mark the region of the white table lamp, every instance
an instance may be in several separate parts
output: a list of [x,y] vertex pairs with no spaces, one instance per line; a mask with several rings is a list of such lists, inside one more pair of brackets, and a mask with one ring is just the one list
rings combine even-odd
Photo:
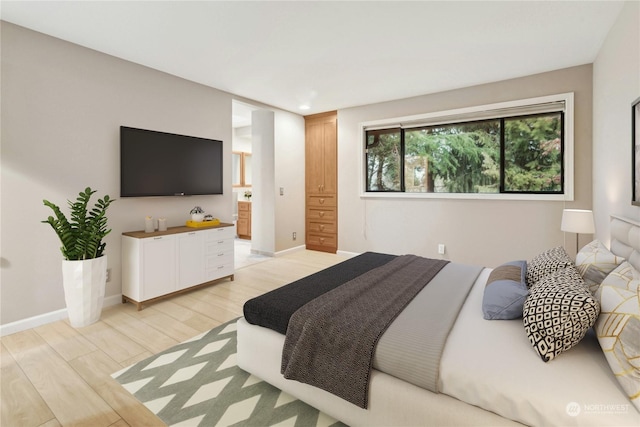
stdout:
[[578,253],[578,234],[593,234],[595,231],[595,227],[593,218],[593,214],[591,210],[573,209],[564,209],[561,224],[561,231],[576,233],[576,253]]

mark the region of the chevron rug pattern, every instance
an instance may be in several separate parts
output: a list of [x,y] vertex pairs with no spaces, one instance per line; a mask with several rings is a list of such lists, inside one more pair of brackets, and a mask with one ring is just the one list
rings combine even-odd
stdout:
[[124,388],[168,425],[178,427],[211,426],[329,426],[336,427],[344,425],[314,408],[298,400],[239,368],[236,363],[236,321],[234,320],[213,329],[112,375]]

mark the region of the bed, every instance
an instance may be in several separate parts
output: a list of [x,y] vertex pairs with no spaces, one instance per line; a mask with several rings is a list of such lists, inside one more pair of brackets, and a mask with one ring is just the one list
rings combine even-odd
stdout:
[[[487,283],[498,269],[479,269],[461,303],[453,324],[447,334],[435,378],[437,392],[430,391],[388,369],[375,357],[368,384],[368,401],[365,409],[317,387],[285,378],[281,372],[286,337],[279,316],[288,316],[304,302],[293,299],[293,308],[288,307],[282,293],[276,300],[276,307],[260,306],[269,303],[259,299],[244,309],[246,316],[238,320],[238,363],[240,367],[348,425],[382,425],[387,426],[408,425],[469,426],[528,425],[639,426],[638,396],[632,401],[630,397],[640,381],[640,370],[637,353],[634,366],[616,367],[616,346],[625,341],[638,348],[638,329],[633,329],[621,338],[609,331],[610,323],[606,319],[616,318],[610,303],[612,293],[619,297],[615,281],[626,278],[625,286],[635,286],[635,303],[639,276],[633,276],[640,268],[640,222],[612,216],[610,249],[596,241],[581,250],[574,262],[590,292],[601,298],[596,322],[577,343],[557,354],[546,354],[547,364],[540,359],[545,355],[529,330],[525,333],[522,317],[509,320],[486,320],[483,316],[486,300]],[[352,262],[348,272],[336,265],[343,283],[368,271],[367,262]],[[527,290],[524,313],[532,312],[535,302],[532,296],[553,273],[536,277],[536,284]],[[321,272],[306,283],[309,288],[321,286],[333,275]],[[256,311],[266,312],[262,327],[253,317]],[[383,335],[380,343],[409,308],[409,304]],[[414,319],[428,332],[429,312],[424,319]],[[535,259],[528,262],[530,276],[535,269]],[[403,352],[401,347],[394,353],[401,359]],[[373,258],[386,259],[389,255],[377,254]]]

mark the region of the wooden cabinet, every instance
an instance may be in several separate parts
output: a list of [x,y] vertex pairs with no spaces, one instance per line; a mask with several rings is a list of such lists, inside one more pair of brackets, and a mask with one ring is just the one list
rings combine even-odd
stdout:
[[247,239],[251,239],[251,202],[243,201],[238,201],[238,212],[237,229],[237,233],[239,238]]
[[306,204],[306,245],[307,249],[317,250],[334,253],[337,251],[337,135],[337,112],[329,112],[305,117],[305,132]]
[[166,297],[207,284],[212,281],[225,278],[234,279],[234,236],[232,224],[223,223],[218,226],[205,228],[171,227],[167,231],[148,233],[141,231],[122,233],[122,288],[123,302],[131,302],[137,305],[138,310],[142,309],[142,304]]
[[251,153],[245,152],[238,152],[234,151],[232,154],[232,187],[251,187],[252,183],[252,172]]
[[334,113],[309,116],[305,117],[305,126],[306,150],[305,157],[306,179],[306,190],[307,194],[319,194],[323,193],[332,194],[337,194],[337,116],[335,112]]

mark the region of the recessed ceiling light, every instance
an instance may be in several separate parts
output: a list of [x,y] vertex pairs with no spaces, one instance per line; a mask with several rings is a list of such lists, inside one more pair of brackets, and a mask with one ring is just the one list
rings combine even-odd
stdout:
[[310,106],[305,104],[303,104],[299,106],[299,109],[302,110],[309,110],[310,108]]

